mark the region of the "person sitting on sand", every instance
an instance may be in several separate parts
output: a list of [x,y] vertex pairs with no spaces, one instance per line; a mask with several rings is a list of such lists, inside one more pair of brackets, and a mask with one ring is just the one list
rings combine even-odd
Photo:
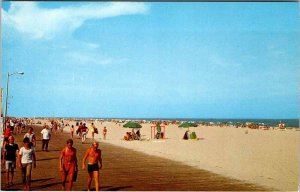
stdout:
[[184,140],[188,140],[189,138],[189,131],[186,131],[183,137]]
[[72,189],[73,179],[76,169],[78,170],[77,159],[76,150],[73,146],[73,141],[72,139],[68,139],[67,142],[67,148],[66,146],[63,150],[62,148],[61,154],[59,160],[59,169],[62,173],[62,190],[65,190],[65,185],[67,176],[69,175],[69,179],[68,190],[71,191]]
[[[100,149],[98,149],[99,144],[97,142],[93,142],[92,147],[87,150],[85,156],[84,156],[82,165],[82,169],[85,169],[85,163],[87,158],[89,158],[88,163],[88,176],[89,174],[88,181],[88,191],[90,191],[92,179],[94,178],[95,184],[95,191],[98,191],[99,189],[99,171],[102,167],[102,154]],[[100,167],[98,163],[98,161],[100,163]]]
[[141,140],[141,138],[140,129],[138,129],[136,133],[137,140]]
[[132,136],[131,132],[126,132],[126,135],[124,136],[124,140],[129,141],[129,140],[133,140],[133,136]]

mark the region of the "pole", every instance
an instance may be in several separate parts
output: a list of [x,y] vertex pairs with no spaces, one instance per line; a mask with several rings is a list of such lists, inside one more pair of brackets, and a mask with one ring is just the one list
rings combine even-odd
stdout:
[[8,90],[9,82],[9,73],[8,71],[7,78],[6,92],[6,96],[5,111],[4,122],[4,126],[3,128],[5,131],[6,127],[7,117],[7,113],[8,99],[8,92],[9,88]]

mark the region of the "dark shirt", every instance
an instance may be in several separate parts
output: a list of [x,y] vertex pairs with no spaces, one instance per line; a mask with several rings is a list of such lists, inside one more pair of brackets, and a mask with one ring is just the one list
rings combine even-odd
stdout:
[[6,152],[5,150],[6,154],[6,160],[13,161],[17,160],[16,159],[16,151],[19,150],[18,144],[15,144],[15,143],[11,145],[10,144],[6,144],[5,148]]

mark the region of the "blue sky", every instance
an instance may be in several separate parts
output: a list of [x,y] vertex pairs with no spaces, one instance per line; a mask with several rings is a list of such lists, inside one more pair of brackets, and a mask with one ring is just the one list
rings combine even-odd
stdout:
[[14,75],[10,77],[8,114],[15,116],[81,117],[170,118],[298,118],[299,114],[299,6],[297,2],[279,3],[243,3],[231,2],[223,3],[187,2],[158,2],[112,2],[2,2],[2,88],[6,88],[6,72],[24,71],[25,75]]

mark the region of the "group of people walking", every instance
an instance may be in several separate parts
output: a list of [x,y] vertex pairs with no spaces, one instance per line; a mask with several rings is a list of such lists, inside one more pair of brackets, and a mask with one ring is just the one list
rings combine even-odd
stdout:
[[[61,154],[59,160],[59,169],[62,173],[62,190],[65,190],[65,186],[67,177],[69,176],[69,181],[67,190],[71,191],[72,189],[73,182],[76,181],[78,169],[78,165],[77,154],[76,148],[73,147],[73,142],[72,138],[67,140],[67,145],[66,147],[62,149]],[[92,147],[87,150],[85,155],[82,161],[82,169],[85,169],[85,163],[87,158],[89,159],[88,162],[88,192],[89,190],[90,192],[92,179],[94,178],[95,182],[95,191],[99,191],[99,171],[102,167],[102,156],[101,151],[102,150],[98,149],[99,144],[95,141],[92,143]],[[99,165],[98,163],[100,163],[100,167]]]
[[[10,126],[8,123],[6,130],[8,130],[8,136],[3,143],[2,152],[2,165],[5,166],[6,172],[6,187],[8,188],[13,185],[14,171],[18,165],[21,170],[22,174],[22,179],[24,186],[24,190],[30,190],[31,176],[32,168],[36,168],[36,137],[32,127],[28,127],[28,132],[24,135],[23,140],[23,146],[19,149],[19,145],[15,143],[15,139],[13,135],[12,136],[12,131],[8,129]],[[59,170],[62,174],[62,190],[66,190],[66,181],[69,176],[69,182],[67,186],[67,190],[72,190],[73,183],[76,179],[78,171],[78,167],[77,152],[73,145],[73,139],[68,139],[67,144],[61,151],[59,158]],[[88,164],[87,168],[88,172],[88,183],[87,187],[89,191],[90,190],[93,177],[95,181],[95,190],[98,191],[99,187],[99,171],[102,167],[102,156],[101,151],[98,147],[99,143],[93,140],[92,146],[87,150],[83,159],[82,160],[82,169],[85,169],[86,165],[86,161],[88,158]],[[51,138],[51,131],[48,125],[45,124],[41,132],[42,150],[48,152],[48,148],[49,142]],[[85,137],[83,142],[86,140],[86,135],[89,129],[82,123],[81,132],[81,138]]]

